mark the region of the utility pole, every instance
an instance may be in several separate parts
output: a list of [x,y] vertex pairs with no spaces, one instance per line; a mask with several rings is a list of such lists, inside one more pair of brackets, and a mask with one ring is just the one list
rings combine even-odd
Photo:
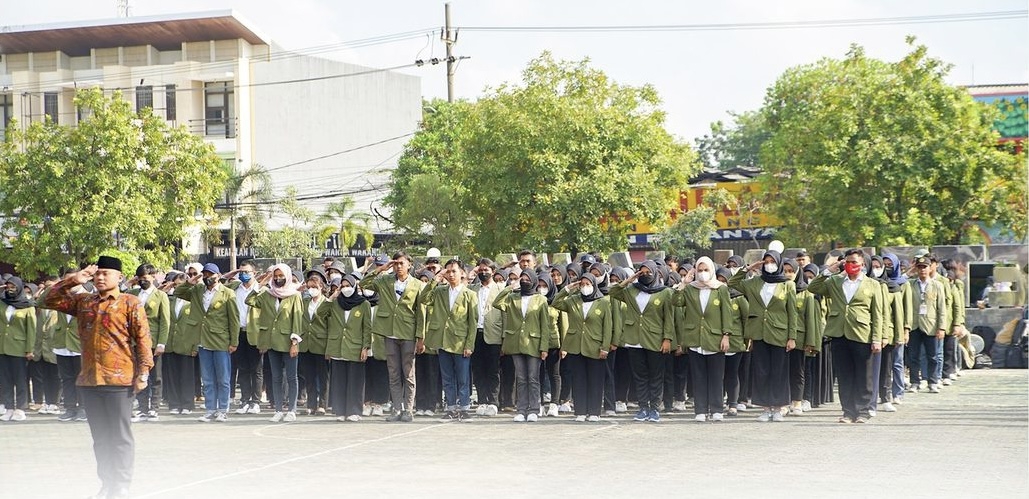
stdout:
[[448,102],[453,102],[454,98],[454,65],[455,59],[452,54],[453,45],[457,42],[456,32],[454,32],[452,37],[450,9],[450,2],[445,3],[445,20],[444,41],[446,48],[446,56],[447,88]]

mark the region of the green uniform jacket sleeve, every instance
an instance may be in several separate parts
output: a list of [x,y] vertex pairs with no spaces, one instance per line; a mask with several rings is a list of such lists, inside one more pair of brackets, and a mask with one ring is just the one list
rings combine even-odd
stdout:
[[463,349],[474,353],[475,345],[475,341],[478,323],[478,294],[464,287],[463,294],[467,295],[469,300],[468,311],[466,322],[467,333],[464,342]]
[[903,285],[902,297],[904,318],[903,323],[903,328],[907,331],[913,330],[913,322],[914,318],[913,309],[913,294],[911,281],[907,281]]
[[157,290],[158,295],[160,300],[158,312],[158,329],[155,333],[156,342],[155,345],[163,345],[167,348],[171,325],[171,317],[170,300],[165,292]]
[[822,337],[820,330],[820,324],[819,315],[821,311],[813,293],[807,292],[801,292],[798,296],[798,306],[800,314],[799,323],[802,324],[805,332],[803,341],[799,342],[797,346],[812,347],[820,351]]
[[538,346],[538,350],[541,354],[548,351],[553,337],[558,334],[555,322],[549,312],[549,304],[546,303],[546,299],[540,295],[534,295],[541,297],[543,302],[542,306],[544,307],[541,313],[537,314],[540,322],[539,327],[542,334],[540,336],[540,342]]
[[720,303],[720,308],[722,329],[721,333],[732,335],[733,333],[731,328],[732,320],[732,314],[731,299],[728,290],[726,286],[720,286],[715,293]]
[[787,281],[785,284],[787,289],[786,290],[787,329],[788,339],[792,339],[796,342],[798,335],[797,330],[798,318],[796,302],[796,297],[797,299],[795,284],[791,281]]
[[954,318],[952,326],[964,326],[965,322],[964,283],[957,279],[953,284],[953,293],[954,297],[952,309]]
[[508,297],[513,291],[511,287],[506,287],[495,297],[492,305],[493,307],[502,311],[506,311],[508,304]]

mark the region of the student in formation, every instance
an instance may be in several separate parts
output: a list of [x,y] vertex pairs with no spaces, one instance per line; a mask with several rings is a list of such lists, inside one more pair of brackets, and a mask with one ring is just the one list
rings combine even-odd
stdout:
[[715,277],[715,265],[709,257],[700,257],[679,285],[674,297],[673,304],[684,309],[684,320],[678,344],[688,351],[690,374],[693,379],[694,409],[696,422],[721,421],[723,417],[723,400],[725,361],[725,354],[730,349],[730,338],[733,334],[732,323],[732,304],[727,287]]
[[916,393],[920,390],[921,376],[921,355],[925,355],[927,361],[928,387],[929,393],[940,393],[940,379],[937,375],[937,368],[942,360],[942,355],[938,355],[940,342],[944,340],[947,318],[946,296],[948,292],[939,281],[931,276],[931,259],[925,255],[914,258],[910,273],[914,273],[916,277],[912,285],[912,308],[913,314],[912,327],[907,348],[908,365],[910,376],[911,391]]
[[[276,403],[275,412],[269,421],[276,422],[292,422],[296,420],[296,408],[299,389],[298,366],[299,345],[304,339],[305,332],[303,327],[304,307],[299,285],[292,280],[292,272],[289,266],[284,264],[278,264],[273,266],[257,280],[261,291],[253,291],[246,299],[246,305],[261,311],[258,320],[259,333],[257,338],[258,348],[262,353],[267,353],[271,368],[272,388],[275,393],[274,399]],[[283,378],[287,394],[283,393]]]
[[813,376],[809,377],[808,373],[812,371],[809,361],[821,352],[824,332],[822,322],[822,310],[816,296],[808,288],[810,281],[817,273],[812,274],[810,278],[804,268],[799,266],[799,261],[798,266],[801,270],[797,272],[793,280],[797,291],[796,299],[798,320],[797,327],[798,348],[790,352],[791,406],[788,414],[796,416],[812,410],[809,396],[816,381]]
[[477,397],[477,406],[476,414],[482,416],[495,416],[499,412],[500,366],[500,353],[503,330],[502,312],[492,307],[492,303],[503,289],[504,285],[495,281],[493,263],[490,259],[479,259],[475,272],[474,282],[469,285],[469,289],[477,294],[478,318],[475,345],[471,359],[472,379],[475,384]]
[[[34,364],[38,377],[33,377],[33,397],[35,402],[40,405],[37,414],[46,415],[61,415],[59,404],[61,391],[61,383],[58,372],[57,360],[53,348],[54,332],[61,318],[58,312],[36,306],[37,332],[34,350],[34,360],[30,364],[30,372]],[[46,290],[57,282],[55,278],[48,278],[35,293],[29,292],[30,296],[36,304],[42,303],[42,297]]]
[[[789,374],[789,352],[797,347],[797,312],[795,284],[784,275],[781,253],[771,250],[765,252],[761,260],[753,264],[745,271],[739,271],[728,281],[728,285],[744,294],[749,304],[749,313],[745,329],[748,339],[752,341],[751,366],[751,396],[754,404],[765,408],[757,421],[785,421],[781,409],[789,405],[790,399]],[[760,272],[756,276],[747,278],[748,272]]]
[[[171,296],[169,300],[170,310],[170,324],[168,341],[163,360],[165,370],[164,389],[170,411],[174,415],[190,415],[195,409],[194,387],[195,383],[194,360],[198,353],[199,329],[188,325],[191,306],[190,300]],[[166,275],[165,284],[161,286],[166,292],[185,282],[186,274],[172,271]]]
[[[416,354],[415,367],[415,383],[417,387],[415,399],[415,416],[433,417],[441,410],[440,406],[443,390],[441,382],[440,361],[436,347],[426,346],[421,353]],[[432,267],[425,267],[414,274],[423,284],[427,284],[437,279],[437,273],[432,269],[439,266],[438,262]],[[426,345],[435,345],[439,343],[438,338],[430,338],[428,330],[426,332],[425,341]],[[427,317],[429,312],[429,303],[423,301]],[[443,331],[437,330],[433,334],[438,335]]]
[[[748,349],[744,326],[748,316],[749,308],[748,303],[742,293],[737,290],[726,287],[730,298],[731,308],[729,325],[725,327],[730,331],[729,340],[729,349],[725,354],[726,358],[723,379],[723,385],[726,397],[726,406],[725,416],[736,417],[740,409],[746,410],[745,405],[740,404],[740,392],[741,362]],[[725,285],[733,274],[726,267],[719,267],[716,271],[716,278]]]
[[426,339],[426,349],[436,349],[442,378],[446,413],[442,419],[461,421],[469,417],[471,389],[470,358],[473,354],[478,323],[478,298],[476,293],[468,289],[463,282],[465,272],[459,260],[451,259],[445,263],[441,272],[422,289],[419,299],[428,308]]
[[326,346],[325,357],[331,361],[330,380],[330,404],[338,421],[359,422],[362,416],[365,397],[366,362],[370,355],[372,336],[371,331],[372,309],[366,297],[357,289],[357,279],[352,275],[344,275],[336,291],[319,306],[317,314],[326,321],[328,335]]
[[190,311],[186,319],[186,327],[196,330],[186,334],[195,335],[199,340],[197,346],[205,405],[205,414],[197,419],[201,422],[226,422],[230,395],[230,355],[237,349],[240,326],[238,311],[233,291],[219,282],[220,270],[216,264],[208,263],[203,266],[201,272],[175,288],[173,296],[190,301]]
[[303,301],[303,317],[302,328],[304,332],[300,348],[298,370],[304,375],[307,397],[307,415],[325,415],[329,406],[329,360],[325,358],[328,333],[327,322],[316,313],[320,306],[326,302],[328,284],[323,269],[315,267],[307,271]]
[[151,264],[147,263],[137,267],[134,279],[128,283],[137,285],[126,293],[135,295],[143,305],[148,319],[153,347],[154,366],[149,374],[149,384],[136,397],[138,408],[133,415],[133,422],[158,420],[158,408],[162,399],[163,381],[163,363],[162,358],[166,350],[170,328],[170,302],[166,292],[158,288],[157,278],[157,268]]
[[[259,414],[261,410],[260,405],[264,382],[264,357],[258,349],[256,344],[259,331],[257,325],[260,310],[252,309],[246,303],[246,298],[253,292],[258,290],[256,275],[257,265],[249,260],[240,264],[238,268],[223,276],[230,280],[226,285],[234,291],[240,319],[239,346],[232,356],[233,367],[240,389],[240,406],[235,412],[240,415],[247,414]],[[253,328],[249,327],[253,323]]]
[[660,421],[659,406],[662,402],[665,379],[665,370],[675,337],[672,292],[659,277],[658,266],[655,261],[645,261],[635,274],[611,287],[610,297],[626,304],[622,337],[619,348],[629,352],[630,365],[635,385],[639,409],[633,420],[656,422]]
[[[56,312],[58,316],[57,322],[54,327],[52,345],[56,358],[61,387],[64,410],[58,417],[60,422],[87,421],[87,416],[76,386],[76,379],[81,368],[81,344],[79,336],[77,319],[74,314]],[[88,293],[83,285],[76,284],[68,292],[73,295]],[[45,303],[47,295],[51,292],[52,287],[40,298],[40,303]],[[61,279],[69,279],[75,272],[68,272],[63,275]]]
[[893,295],[891,303],[892,314],[902,314],[898,321],[894,318],[895,330],[898,326],[902,329],[894,331],[894,344],[892,350],[891,379],[888,401],[884,405],[888,406],[884,411],[889,412],[903,402],[906,381],[905,374],[905,356],[914,317],[912,287],[908,278],[902,270],[900,260],[894,253],[884,253],[883,260],[885,269],[884,276],[888,279],[887,284],[890,293],[900,292],[900,296]]
[[500,293],[492,305],[503,313],[504,331],[501,354],[511,358],[515,377],[515,402],[517,414],[512,418],[516,422],[537,422],[541,399],[540,386],[540,362],[547,358],[554,326],[545,297],[538,293],[538,276],[534,270],[527,268],[520,271],[518,281],[512,286]]
[[0,416],[0,421],[23,421],[27,419],[25,412],[28,408],[28,362],[35,358],[34,353],[37,324],[35,308],[32,301],[24,292],[25,286],[19,277],[10,277],[3,285],[3,294],[0,298],[0,402],[6,409]]
[[598,422],[603,407],[604,385],[607,370],[606,361],[613,340],[614,316],[611,299],[600,291],[596,275],[585,272],[577,283],[571,283],[558,293],[553,302],[554,307],[568,315],[568,328],[561,340],[560,355],[564,357],[563,362],[568,363],[575,417],[576,422]]

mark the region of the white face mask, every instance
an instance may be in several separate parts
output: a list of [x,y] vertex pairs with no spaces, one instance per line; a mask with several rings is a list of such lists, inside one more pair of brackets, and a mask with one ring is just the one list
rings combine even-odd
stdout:
[[549,287],[546,286],[542,286],[538,288],[540,294],[545,296],[546,295],[549,293]]
[[310,288],[308,289],[307,290],[308,294],[313,298],[319,297],[322,293],[320,288]]
[[595,287],[591,286],[580,287],[580,291],[583,296],[591,296],[594,292],[594,288]]
[[701,282],[706,282],[710,280],[711,278],[711,273],[707,271],[701,271],[696,274],[697,280]]
[[778,266],[774,263],[767,263],[765,264],[764,265],[764,271],[767,273],[771,274],[777,272],[778,268]]
[[343,296],[348,297],[353,296],[355,292],[355,288],[351,286],[347,286],[349,287],[342,288],[340,292]]
[[732,267],[734,268],[729,268],[731,275],[735,275],[740,271],[740,267]]
[[882,276],[884,272],[884,269],[880,267],[881,268],[874,268],[872,269],[872,273],[874,277],[878,278]]

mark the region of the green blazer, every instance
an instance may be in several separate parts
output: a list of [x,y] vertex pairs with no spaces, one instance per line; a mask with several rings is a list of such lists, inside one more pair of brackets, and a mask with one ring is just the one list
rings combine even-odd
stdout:
[[955,318],[954,313],[954,288],[950,282],[949,279],[942,275],[937,274],[932,277],[939,283],[944,291],[945,303],[945,317],[943,329],[945,329],[947,335],[951,333]]
[[744,296],[738,296],[731,299],[731,312],[729,329],[732,333],[730,336],[730,344],[729,353],[736,353],[745,352],[748,350],[745,331],[745,325],[749,311],[749,304]]
[[372,324],[372,332],[377,335],[405,340],[423,339],[425,335],[425,305],[419,301],[419,294],[424,286],[423,282],[413,276],[408,277],[406,288],[402,295],[398,297],[394,287],[397,278],[391,274],[378,274],[377,269],[372,269],[360,282],[360,288],[376,290],[380,298],[375,311],[376,318]]
[[467,287],[462,287],[452,308],[449,302],[450,285],[440,286],[437,281],[431,281],[423,287],[419,300],[428,306],[426,341],[426,348],[441,349],[449,353],[461,355],[465,350],[474,351],[478,319],[478,295]]
[[798,330],[798,334],[796,343],[798,348],[809,347],[813,347],[815,351],[821,351],[821,347],[824,333],[822,318],[822,311],[814,294],[806,289],[804,291],[798,292],[796,301],[798,320],[797,324]]
[[561,350],[570,354],[575,354],[594,359],[600,359],[600,351],[608,352],[613,341],[614,321],[614,308],[608,295],[593,301],[588,313],[584,317],[582,296],[579,292],[569,293],[565,287],[554,298],[552,307],[567,314],[567,330],[561,338]]
[[[479,306],[483,308],[485,314],[483,337],[485,343],[493,345],[497,345],[501,344],[503,333],[503,315],[501,311],[491,306],[504,287],[498,284],[492,284],[490,288],[487,299],[484,303],[479,303]],[[468,285],[468,289],[474,292],[478,299],[478,293],[482,286],[480,283]]]
[[[169,301],[171,322],[168,343],[166,346],[166,352],[187,356],[191,356],[197,354],[197,346],[199,342],[199,329],[194,327],[190,327],[187,320],[190,316],[192,304],[187,300],[172,296]],[[175,313],[179,303],[184,304],[179,312]]]
[[673,293],[670,288],[666,288],[659,292],[649,296],[646,308],[641,312],[637,303],[636,298],[641,292],[627,280],[610,287],[610,297],[626,304],[623,316],[623,329],[621,343],[617,346],[633,345],[637,344],[648,350],[660,352],[664,340],[670,340],[674,344],[676,340],[674,316]]
[[684,321],[678,345],[686,349],[698,347],[705,351],[720,352],[720,344],[723,334],[732,335],[732,306],[727,287],[723,286],[711,291],[706,305],[702,312],[700,298],[700,289],[687,284],[682,290],[675,292],[673,302],[678,307],[682,307],[684,311]]
[[948,327],[947,334],[952,335],[954,326],[965,326],[965,318],[964,283],[960,280],[956,280],[951,283],[953,300],[951,308],[953,319],[951,323],[951,328]]
[[217,284],[214,290],[214,296],[208,309],[204,311],[203,302],[203,297],[207,287],[201,282],[194,285],[187,282],[175,288],[173,295],[178,298],[186,299],[191,302],[190,314],[186,318],[186,327],[198,330],[199,345],[208,350],[215,351],[228,351],[230,347],[237,347],[240,327],[239,314],[234,292],[223,284]]
[[523,315],[520,294],[513,293],[511,288],[505,288],[494,301],[493,306],[503,312],[504,333],[501,345],[502,354],[507,355],[521,354],[539,357],[541,353],[549,350],[555,326],[546,297],[536,294],[531,296],[528,305],[527,313]]
[[[938,330],[946,328],[947,315],[946,298],[947,289],[937,280],[930,278],[923,293],[919,279],[909,280],[908,282],[912,292],[912,302],[913,324],[912,331],[919,330],[928,335],[935,335]],[[925,305],[925,314],[921,314],[923,305]]]
[[298,345],[298,351],[302,353],[306,352],[322,356],[326,354],[327,341],[328,337],[328,324],[326,318],[319,315],[319,310],[328,300],[322,295],[321,301],[316,307],[314,314],[310,314],[310,305],[313,299],[309,298],[302,298],[302,306],[303,310],[302,317],[303,342]]
[[772,345],[785,347],[789,339],[797,340],[797,325],[796,288],[792,281],[777,283],[772,297],[766,306],[760,295],[764,282],[759,277],[747,278],[745,272],[741,271],[732,276],[728,282],[729,286],[741,292],[748,301],[748,316],[745,326],[746,339],[759,340]]
[[[246,306],[247,322],[246,331],[248,344],[256,345],[258,340],[259,332],[258,323],[260,314],[260,310],[254,307]],[[235,293],[242,285],[242,281],[234,280],[224,284]],[[262,288],[255,281],[250,291],[258,291]],[[255,326],[250,327],[251,323]]]
[[844,337],[853,341],[870,344],[881,341],[883,335],[884,309],[882,305],[883,299],[883,291],[881,283],[870,277],[861,277],[857,290],[848,304],[842,285],[847,276],[839,274],[828,276],[822,274],[812,280],[808,287],[808,291],[830,298],[829,309],[825,330],[827,336],[834,338]]
[[[169,297],[163,290],[155,289],[149,296],[144,306],[147,316],[150,329],[152,344],[155,348],[159,345],[167,345],[170,328],[170,312]],[[139,288],[134,288],[126,292],[138,297],[142,290]]]
[[273,350],[279,352],[289,352],[294,335],[298,338],[296,342],[300,343],[304,341],[305,335],[303,324],[306,311],[302,297],[299,293],[280,300],[272,295],[264,288],[260,291],[252,291],[245,301],[247,306],[261,310],[257,325],[259,329],[257,347],[261,351]]
[[7,309],[12,307],[4,303],[0,303],[0,354],[17,357],[24,357],[28,354],[34,353],[36,343],[37,323],[35,306],[21,309],[16,309],[10,320],[6,319]]
[[56,356],[53,351],[53,342],[54,330],[57,324],[60,319],[61,313],[50,309],[37,308],[37,325],[36,338],[34,350],[35,359],[44,361],[52,364],[56,363]]
[[624,332],[624,318],[627,313],[627,304],[611,298],[613,333],[611,346],[617,347],[622,344],[622,339]]
[[58,318],[53,331],[52,347],[55,349],[66,349],[72,352],[81,353],[81,343],[79,337],[77,326],[77,317],[58,312]]
[[[884,305],[886,309],[886,318],[884,321],[884,341],[892,345],[897,345],[903,341],[904,331],[904,324],[906,313],[904,299],[905,301],[905,293],[903,287],[896,292],[889,292],[888,287],[884,290]],[[903,286],[907,286],[906,282]]]
[[[369,303],[365,301],[350,310],[349,314],[334,300],[326,300],[319,307],[317,313],[327,324],[327,338],[325,354],[329,358],[361,363],[361,350],[372,347],[372,310]],[[380,348],[384,350],[384,343]]]

